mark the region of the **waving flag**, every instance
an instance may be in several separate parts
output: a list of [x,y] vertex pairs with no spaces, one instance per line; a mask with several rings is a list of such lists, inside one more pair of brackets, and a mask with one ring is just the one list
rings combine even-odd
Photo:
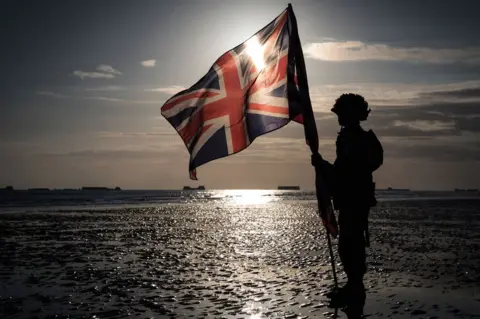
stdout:
[[284,126],[291,120],[302,122],[299,98],[299,89],[295,84],[295,60],[292,53],[292,30],[290,10],[286,9],[273,21],[245,42],[224,54],[215,62],[206,75],[190,88],[180,92],[168,100],[161,108],[161,112],[181,136],[190,154],[190,178],[196,179],[196,168],[210,161],[240,152],[252,143],[255,138]]
[[[198,82],[191,87],[176,94],[161,107],[161,113],[180,135],[190,154],[189,170],[191,179],[196,180],[196,168],[208,162],[240,152],[249,146],[257,137],[280,128],[293,121],[304,124],[306,140],[313,152],[318,153],[318,138],[311,103],[309,98],[307,76],[294,13],[291,5],[270,23],[246,41],[221,56]],[[324,222],[328,227],[335,218],[331,209],[330,198],[321,179],[317,184],[317,196],[319,200],[319,208]],[[333,228],[326,228],[336,230],[336,222]],[[329,231],[335,236],[337,232]]]

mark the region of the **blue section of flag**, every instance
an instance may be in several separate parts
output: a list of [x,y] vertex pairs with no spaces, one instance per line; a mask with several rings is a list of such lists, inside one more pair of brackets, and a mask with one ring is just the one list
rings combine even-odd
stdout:
[[217,158],[228,156],[228,152],[226,140],[225,128],[221,128],[211,136],[207,143],[201,149],[197,155],[191,163],[191,169],[202,165],[208,162]]
[[217,74],[213,68],[211,68],[207,74],[194,85],[186,91],[193,91],[201,89],[209,89],[220,90],[219,80]]
[[256,138],[269,132],[273,131],[282,127],[287,124],[290,120],[286,118],[281,118],[256,114],[247,114],[248,129],[248,133],[252,141]]

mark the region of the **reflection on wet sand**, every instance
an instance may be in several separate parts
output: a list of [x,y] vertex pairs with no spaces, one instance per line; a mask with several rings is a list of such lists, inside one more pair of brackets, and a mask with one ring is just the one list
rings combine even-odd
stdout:
[[[161,205],[156,207],[103,210],[78,209],[63,212],[13,213],[0,213],[0,318],[61,317],[137,318],[200,317],[262,318],[334,317],[336,309],[330,308],[326,294],[332,289],[332,278],[324,234],[315,212],[315,203],[259,202],[257,193],[240,200],[231,197],[219,202],[173,205]],[[421,201],[383,202],[372,214],[372,246],[369,252],[369,272],[366,278],[367,294],[365,313],[375,317],[409,318],[413,313],[442,318],[464,318],[478,314],[480,302],[472,297],[480,278],[478,271],[480,244],[478,240],[480,201]],[[345,309],[338,309],[338,318],[346,318]],[[340,282],[345,279],[338,264]]]

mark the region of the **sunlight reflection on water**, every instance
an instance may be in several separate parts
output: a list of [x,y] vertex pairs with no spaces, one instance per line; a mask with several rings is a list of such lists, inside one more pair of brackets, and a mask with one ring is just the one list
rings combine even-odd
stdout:
[[226,203],[241,205],[252,205],[265,204],[274,201],[274,197],[270,195],[272,195],[272,191],[268,190],[221,190],[222,194]]
[[[171,206],[125,208],[125,204],[116,209],[108,208],[98,212],[82,206],[69,211],[49,212],[45,207],[43,212],[5,213],[1,216],[0,303],[0,318],[61,317],[91,317],[93,312],[102,317],[128,317],[253,318],[333,317],[325,295],[332,283],[329,255],[325,235],[316,211],[316,203],[288,202],[281,198],[294,197],[302,193],[263,190],[245,191],[210,190],[206,192],[190,192],[189,195],[211,195],[215,200]],[[471,297],[477,286],[478,246],[474,240],[480,229],[471,220],[478,220],[479,201],[408,201],[387,202],[372,210],[372,232],[375,236],[375,249],[370,258],[374,263],[366,278],[372,295],[367,304],[368,313],[378,317],[396,317],[397,301],[406,302],[413,312],[416,308],[427,311],[424,317],[450,318],[446,304],[457,309],[457,318],[466,318],[477,310]],[[419,295],[434,296],[435,290],[446,294],[439,301],[434,298],[420,299]],[[346,281],[342,268],[338,267],[340,282]],[[428,253],[423,252],[424,243],[428,243]],[[401,318],[412,317],[408,310]],[[418,292],[422,285],[430,288]],[[12,311],[10,316],[4,315],[5,310]],[[434,278],[441,271],[443,276]]]

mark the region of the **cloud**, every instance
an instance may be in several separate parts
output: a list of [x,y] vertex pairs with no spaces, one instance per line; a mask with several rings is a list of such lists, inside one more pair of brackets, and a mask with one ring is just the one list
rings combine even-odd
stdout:
[[101,86],[103,87],[86,88],[85,91],[122,91],[126,89],[125,87],[117,86]]
[[363,95],[373,108],[379,108],[403,106],[414,106],[427,105],[433,102],[440,104],[447,102],[471,102],[478,101],[480,104],[480,80],[437,84],[413,83],[412,84],[400,83],[350,83],[339,85],[326,85],[312,86],[310,89],[310,94],[313,106],[315,111],[329,113],[331,108],[335,101],[341,94],[351,92]]
[[95,132],[94,135],[99,138],[103,138],[107,139],[114,138],[148,138],[162,136],[175,136],[179,134],[172,128],[160,128],[151,131],[139,132],[132,132],[110,131],[103,131]]
[[427,131],[427,132],[434,131],[434,132],[447,130],[453,131],[455,128],[455,121],[437,121],[423,120],[407,121],[395,120],[393,123],[394,126],[403,126],[414,130]]
[[150,89],[146,89],[143,91],[148,92],[155,92],[164,93],[168,94],[173,95],[183,90],[185,90],[185,87],[181,86],[171,86],[167,87],[155,88]]
[[56,93],[48,91],[41,91],[37,92],[38,95],[47,96],[55,98],[68,98],[68,96],[61,94]]
[[86,150],[69,152],[59,153],[50,153],[45,155],[50,156],[55,156],[76,158],[80,158],[84,159],[88,158],[97,159],[116,160],[123,159],[152,159],[161,158],[164,153],[160,150],[157,151],[153,150],[148,150],[110,149],[102,149],[100,150]]
[[[337,85],[312,86],[310,92],[320,137],[334,139],[338,131],[337,119],[329,110],[340,93],[355,92],[364,95],[373,111],[365,125],[373,128],[382,136],[410,138],[455,135],[465,132],[480,132],[480,81],[464,81],[460,82],[437,84],[429,84],[415,83],[411,84],[393,83],[357,83]],[[161,105],[166,101],[161,98],[149,100],[144,98],[140,95],[130,99],[113,95],[87,96],[69,96],[45,90],[37,93],[54,98],[73,98],[104,102],[114,105]],[[304,139],[302,127],[293,123],[278,131],[279,136]],[[159,87],[144,91],[173,94],[185,88],[179,86]],[[108,87],[93,88],[92,91],[98,90],[113,91],[120,89],[114,86]]]
[[46,96],[54,98],[75,99],[92,100],[123,104],[150,104],[161,105],[166,101],[160,100],[142,100],[126,99],[118,98],[107,96],[72,96],[61,94],[56,93],[48,91],[40,91],[36,93],[39,95]]
[[476,87],[460,88],[450,90],[438,91],[423,93],[422,96],[426,98],[437,98],[453,100],[471,100],[475,101],[476,100],[480,101],[480,86]]
[[154,67],[156,63],[156,60],[154,59],[150,60],[141,61],[141,65],[145,67]]
[[115,103],[120,104],[150,104],[161,105],[166,101],[160,100],[126,99],[113,97],[109,96],[75,96],[60,94],[52,92],[46,91],[40,91],[36,93],[36,94],[53,98],[62,99],[68,99],[91,100],[107,102]]
[[115,69],[111,66],[103,64],[97,66],[96,71],[88,72],[86,72],[78,70],[73,71],[72,75],[78,77],[83,80],[85,78],[100,78],[111,79],[116,77],[117,76],[122,74],[121,72]]
[[85,96],[87,97],[82,97],[83,99],[88,100],[94,100],[101,101],[118,103],[127,104],[154,104],[161,105],[166,101],[156,100],[134,100],[117,98],[105,96]]
[[474,141],[479,138],[479,134],[468,133],[462,135],[447,137],[434,137],[426,139],[408,140],[396,138],[385,138],[382,142],[385,151],[385,155],[390,158],[401,159],[415,159],[413,160],[425,159],[437,162],[441,161],[446,162],[478,161],[480,160],[480,145]]
[[74,77],[75,76],[78,77],[83,80],[85,78],[103,78],[110,79],[115,77],[115,74],[108,73],[92,72],[85,72],[77,70],[73,72]]
[[126,100],[118,98],[109,97],[97,96],[86,96],[88,97],[83,97],[84,99],[89,100],[97,100],[101,101],[116,102],[126,102]]
[[[283,137],[277,133],[286,128],[283,128],[275,132],[257,138],[248,148],[233,156],[233,160],[229,160],[229,162],[248,163],[254,162],[257,163],[300,163],[304,164],[309,163],[310,159],[309,157],[310,151],[303,138],[297,138],[293,136]],[[331,158],[333,157],[335,140],[331,139],[320,139],[320,147],[322,150],[322,155]]]
[[304,50],[307,58],[333,62],[342,61],[364,61],[368,60],[387,61],[402,61],[441,64],[453,63],[480,64],[480,48],[452,49],[441,49],[422,47],[414,47],[410,48],[394,47],[384,44],[369,44],[358,41],[347,41],[343,42],[325,41],[326,42],[309,43],[305,45]]
[[123,74],[119,71],[115,69],[112,66],[108,65],[102,64],[98,66],[97,65],[97,70],[100,71],[107,73],[118,75],[119,75]]
[[[361,124],[367,129],[372,128],[383,144],[387,160],[400,159],[453,162],[459,162],[467,160],[480,160],[480,112],[479,103],[470,101],[464,99],[465,94],[470,100],[476,90],[468,89],[468,94],[463,93],[466,89],[456,90],[455,87],[465,87],[472,84],[461,83],[453,85],[446,85],[424,86],[420,90],[409,87],[405,89],[410,97],[407,104],[396,103],[394,96],[389,102],[393,105],[388,106],[376,105],[367,121]],[[315,112],[318,136],[324,140],[321,150],[329,160],[334,159],[334,146],[330,143],[335,140],[340,129],[335,117],[326,117],[324,112]],[[268,136],[275,136],[279,138],[296,139],[300,142],[304,140],[303,126],[292,123]],[[449,96],[456,96],[453,101],[432,98],[418,92],[421,91],[441,92]],[[280,147],[277,155],[281,156],[282,147]],[[275,152],[274,149],[267,152]]]
[[[41,153],[47,156],[60,157],[80,158],[103,159],[119,160],[126,159],[136,159],[140,160],[153,159],[167,159],[174,161],[180,156],[186,156],[188,153],[183,143],[179,142],[179,138],[170,134],[164,134],[169,136],[158,137],[156,131],[148,132],[130,132],[108,131],[103,131],[99,132],[91,132],[90,138],[95,138],[96,143],[86,148],[77,148],[76,145],[71,145],[71,149],[62,149],[58,148],[54,150],[44,151]],[[105,140],[97,141],[100,137]]]

